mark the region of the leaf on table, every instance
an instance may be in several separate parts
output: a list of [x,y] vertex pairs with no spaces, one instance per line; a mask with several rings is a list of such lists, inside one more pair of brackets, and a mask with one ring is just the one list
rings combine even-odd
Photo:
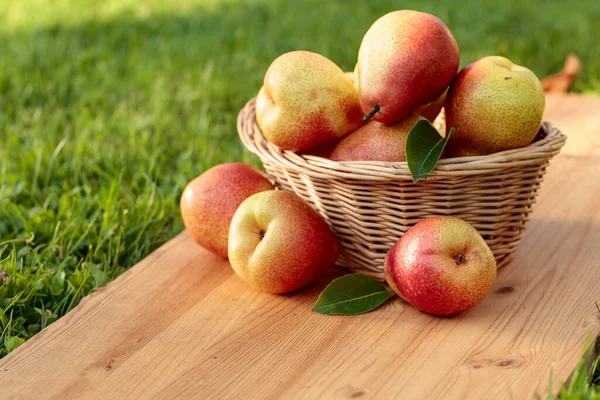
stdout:
[[562,71],[551,75],[541,80],[543,88],[545,92],[560,93],[567,93],[574,80],[581,70],[582,64],[578,57],[573,52],[567,55]]
[[329,284],[320,295],[315,304],[312,311],[323,314],[331,314],[354,315],[365,313],[374,309],[381,305],[391,296],[383,285],[376,280],[367,276],[359,274],[349,274],[336,279]]
[[440,134],[430,122],[424,119],[422,119],[415,124],[409,133],[406,143],[406,157],[409,169],[415,183],[427,176],[435,167],[448,141],[455,133],[454,128],[451,129],[448,135],[444,138]]

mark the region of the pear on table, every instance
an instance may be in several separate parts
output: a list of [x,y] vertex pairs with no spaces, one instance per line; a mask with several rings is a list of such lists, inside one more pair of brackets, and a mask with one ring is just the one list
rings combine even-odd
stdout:
[[453,157],[484,155],[526,146],[533,141],[540,127],[545,107],[545,98],[541,83],[535,74],[527,68],[513,64],[509,59],[497,56],[488,56],[472,62],[461,70],[450,87],[445,106],[447,131],[453,126],[457,133],[448,143],[447,148],[448,154]]
[[228,257],[228,237],[231,219],[239,205],[247,198],[256,193],[267,190],[272,190],[273,186],[264,174],[253,167],[239,163],[228,163],[215,166],[188,183],[181,197],[180,206],[183,221],[187,231],[197,244],[223,257]]
[[373,119],[383,123],[391,123],[406,118],[423,105],[437,100],[447,88],[456,74],[459,64],[459,48],[451,32],[440,19],[430,14],[409,10],[399,10],[385,15],[376,21],[367,32],[361,44],[358,57],[357,74],[360,101],[363,112]]
[[337,65],[325,57],[308,51],[295,51],[281,55],[273,62],[266,73],[263,87],[259,93],[256,105],[256,116],[257,122],[267,140],[284,150],[301,152],[341,138],[362,125],[362,113],[358,99],[358,91],[352,82]]
[[385,279],[393,290],[402,298],[417,308],[429,314],[443,316],[456,314],[469,309],[482,301],[491,290],[496,278],[497,268],[493,253],[477,230],[467,222],[458,218],[447,216],[437,216],[422,220],[407,231],[389,251],[386,256],[384,266]]
[[233,269],[239,277],[256,288],[269,293],[278,294],[292,292],[302,288],[307,285],[321,272],[335,263],[338,258],[340,249],[336,237],[321,216],[296,194],[291,192],[271,190],[259,193],[248,198],[239,207],[232,220],[229,235],[229,259]]

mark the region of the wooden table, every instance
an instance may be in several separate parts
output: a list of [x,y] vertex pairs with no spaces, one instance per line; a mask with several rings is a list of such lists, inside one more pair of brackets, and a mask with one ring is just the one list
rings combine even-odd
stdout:
[[110,284],[84,299],[79,306],[0,361],[0,398],[231,398],[295,398],[497,399],[530,399],[534,393],[545,393],[553,366],[555,387],[568,378],[581,355],[587,334],[600,334],[600,316],[593,303],[600,300],[600,98],[548,97],[548,119],[560,127],[570,138],[562,154],[552,161],[531,221],[514,262],[500,271],[494,290],[479,306],[455,318],[435,318],[419,312],[396,298],[375,312],[356,317],[324,316],[309,311],[333,272],[297,295],[275,296],[251,290],[233,274],[227,262],[196,246],[184,232]]

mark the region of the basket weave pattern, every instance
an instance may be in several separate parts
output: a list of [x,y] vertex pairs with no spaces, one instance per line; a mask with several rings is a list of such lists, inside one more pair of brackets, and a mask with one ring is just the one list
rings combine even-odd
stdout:
[[[407,230],[422,219],[436,215],[452,215],[468,221],[480,232],[492,250],[499,268],[509,263],[522,236],[550,159],[558,154],[567,137],[545,121],[535,142],[526,147],[485,156],[442,159],[432,173],[417,183],[413,182],[406,162],[337,162],[314,156],[297,154],[281,150],[266,140],[256,122],[254,100],[250,100],[238,115],[238,132],[243,143],[252,152],[259,156],[269,176],[278,188],[294,192],[307,201],[326,219],[340,240],[342,252],[336,265],[383,280],[383,261],[388,250]],[[435,126],[439,129],[443,122],[438,119]]]

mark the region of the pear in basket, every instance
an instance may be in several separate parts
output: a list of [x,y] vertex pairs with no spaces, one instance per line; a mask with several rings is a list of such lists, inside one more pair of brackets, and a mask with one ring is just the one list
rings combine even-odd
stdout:
[[364,37],[359,51],[357,72],[360,101],[363,111],[368,117],[383,123],[391,123],[408,117],[421,106],[437,100],[447,88],[456,74],[459,66],[459,48],[451,32],[440,19],[430,14],[409,10],[400,10],[384,15],[371,26]]
[[266,73],[263,87],[259,93],[256,103],[256,120],[266,139],[282,149],[301,152],[341,138],[360,127],[363,115],[358,100],[358,91],[352,82],[337,65],[325,57],[308,51],[294,51],[282,55],[273,62]]
[[330,155],[331,159],[337,161],[368,161],[399,162],[406,161],[406,141],[409,133],[412,128],[422,117],[414,113],[412,116],[403,120],[392,124],[386,125],[376,121],[371,121],[346,137],[339,143]]
[[450,88],[446,103],[446,122],[447,130],[454,126],[456,133],[447,146],[448,154],[454,157],[483,155],[526,146],[532,142],[540,128],[545,106],[545,98],[541,83],[535,74],[527,68],[516,65],[504,57],[490,56],[479,59],[464,67],[459,73]]
[[[415,112],[420,115],[432,122],[434,121],[441,111],[445,103],[448,89],[442,93],[442,94],[437,100],[433,101],[422,106],[418,108]],[[354,71],[345,73],[348,78],[357,86],[357,78],[356,80],[357,72],[357,65]]]

